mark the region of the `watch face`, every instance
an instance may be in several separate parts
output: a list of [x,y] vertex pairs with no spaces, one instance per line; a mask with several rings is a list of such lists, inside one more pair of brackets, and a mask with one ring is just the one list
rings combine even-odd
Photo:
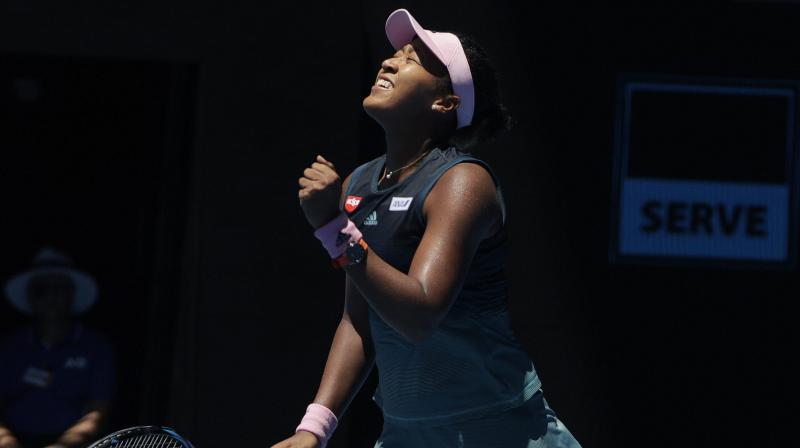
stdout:
[[347,256],[351,263],[360,263],[363,259],[366,253],[366,251],[361,245],[356,243],[349,246],[346,250]]

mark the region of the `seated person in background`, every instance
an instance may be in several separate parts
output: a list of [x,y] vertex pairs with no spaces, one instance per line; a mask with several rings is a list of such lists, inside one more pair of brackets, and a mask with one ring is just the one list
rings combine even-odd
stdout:
[[72,259],[49,248],[43,248],[35,258],[32,269],[9,280],[4,288],[7,298],[16,309],[33,318],[33,323],[0,343],[0,448],[81,447],[100,437],[110,409],[115,380],[114,354],[111,346],[104,338],[81,325],[75,317],[87,311],[97,300],[97,287],[92,277],[72,267]]

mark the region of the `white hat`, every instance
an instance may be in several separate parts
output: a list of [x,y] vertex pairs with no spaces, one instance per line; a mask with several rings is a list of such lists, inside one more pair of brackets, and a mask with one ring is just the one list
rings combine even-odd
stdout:
[[95,280],[89,275],[74,268],[72,259],[50,247],[43,247],[34,259],[32,269],[17,275],[9,280],[5,286],[5,293],[10,303],[21,312],[28,315],[33,313],[27,298],[27,285],[33,277],[42,274],[50,274],[57,273],[66,275],[72,280],[75,286],[75,295],[72,307],[72,315],[78,315],[84,313],[97,301],[97,286]]

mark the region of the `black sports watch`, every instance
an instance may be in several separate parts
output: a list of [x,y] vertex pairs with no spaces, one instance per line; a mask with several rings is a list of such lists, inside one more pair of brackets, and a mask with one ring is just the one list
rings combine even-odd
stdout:
[[366,256],[369,247],[363,238],[355,242],[351,241],[346,249],[344,254],[332,260],[333,267],[339,268],[350,265],[361,263]]

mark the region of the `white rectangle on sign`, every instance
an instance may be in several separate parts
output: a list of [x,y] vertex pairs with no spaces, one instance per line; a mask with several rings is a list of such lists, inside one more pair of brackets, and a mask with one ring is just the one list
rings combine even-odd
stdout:
[[413,199],[413,197],[393,197],[390,206],[389,211],[403,211],[408,210]]
[[680,180],[632,178],[623,180],[620,200],[619,253],[626,255],[676,256],[698,258],[746,259],[784,261],[788,256],[789,191],[786,185]]

